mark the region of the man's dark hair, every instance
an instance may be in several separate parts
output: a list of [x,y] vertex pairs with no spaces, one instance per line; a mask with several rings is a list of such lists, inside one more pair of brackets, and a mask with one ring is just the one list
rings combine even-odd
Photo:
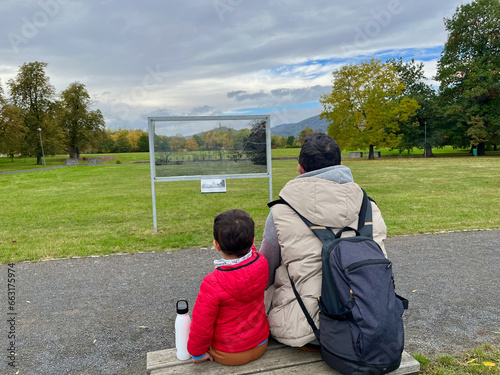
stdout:
[[214,220],[213,233],[214,238],[218,243],[221,249],[224,253],[241,257],[247,254],[254,241],[254,221],[247,212],[237,209],[233,209],[221,213],[215,216]]
[[340,165],[341,163],[341,151],[338,145],[333,138],[323,133],[313,133],[305,137],[298,159],[299,163],[306,172],[312,171],[331,166]]

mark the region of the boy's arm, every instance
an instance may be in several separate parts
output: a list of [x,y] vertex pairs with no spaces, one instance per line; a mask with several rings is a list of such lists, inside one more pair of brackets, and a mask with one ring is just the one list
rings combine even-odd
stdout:
[[[215,281],[210,274],[205,277],[201,284],[199,293],[193,310],[191,326],[188,343],[188,352],[193,356],[197,357],[205,355],[211,344],[214,330],[215,321],[219,311],[218,294],[214,285]],[[203,360],[209,359],[208,357]],[[198,362],[202,360],[197,360]]]

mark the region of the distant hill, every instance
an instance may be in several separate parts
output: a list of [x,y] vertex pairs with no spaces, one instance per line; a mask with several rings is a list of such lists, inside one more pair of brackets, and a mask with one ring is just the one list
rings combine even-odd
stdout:
[[326,134],[326,130],[328,123],[317,115],[306,119],[296,123],[292,123],[275,126],[271,128],[271,133],[274,135],[278,135],[283,137],[287,137],[291,135],[298,137],[301,131],[308,127],[316,131],[320,131]]

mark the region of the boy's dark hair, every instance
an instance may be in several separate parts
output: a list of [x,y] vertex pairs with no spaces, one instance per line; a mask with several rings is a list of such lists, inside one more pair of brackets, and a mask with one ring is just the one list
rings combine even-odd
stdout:
[[298,159],[299,163],[306,172],[312,171],[331,166],[340,165],[341,163],[341,151],[335,140],[326,134],[317,132],[308,135],[304,140]]
[[221,249],[224,253],[241,257],[247,254],[254,241],[254,221],[247,212],[237,209],[233,209],[220,213],[214,217],[213,234],[214,238],[218,243]]

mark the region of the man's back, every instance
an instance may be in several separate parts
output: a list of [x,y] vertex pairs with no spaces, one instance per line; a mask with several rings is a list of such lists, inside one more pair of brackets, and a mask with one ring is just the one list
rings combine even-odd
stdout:
[[[269,312],[269,319],[272,335],[279,341],[290,346],[302,346],[314,340],[314,335],[302,312],[291,289],[288,274],[292,278],[307,308],[314,320],[318,323],[318,306],[317,299],[321,293],[321,243],[317,238],[295,213],[286,205],[277,205],[272,207],[272,217],[280,248],[280,264],[275,270],[274,284],[267,291],[266,300],[272,301],[272,307]],[[280,193],[281,197],[289,203],[299,212],[313,223],[330,227],[335,231],[346,226],[356,227],[363,196],[362,190],[351,179],[349,169],[343,166],[334,166],[310,173],[306,173],[288,183]],[[374,226],[378,241],[382,244],[386,230],[378,208],[374,206],[376,220]],[[265,240],[260,251],[266,256],[269,252]]]

